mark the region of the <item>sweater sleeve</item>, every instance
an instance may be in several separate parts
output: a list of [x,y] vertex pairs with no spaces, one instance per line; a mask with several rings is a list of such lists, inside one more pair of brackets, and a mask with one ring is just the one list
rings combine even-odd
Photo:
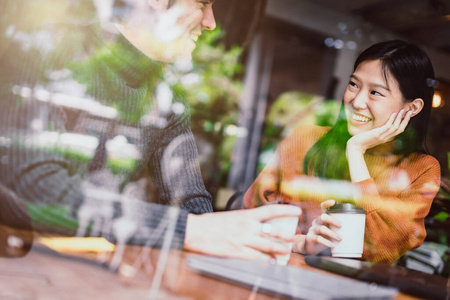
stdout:
[[269,201],[300,202],[299,190],[295,190],[299,183],[303,187],[311,182],[311,178],[304,177],[303,166],[303,160],[309,148],[322,136],[329,130],[329,127],[311,126],[299,126],[288,136],[279,145],[272,160],[265,167],[245,194],[243,202],[244,208],[250,208],[255,207]]
[[[135,245],[142,245],[159,248],[163,246],[167,241],[171,248],[183,249],[186,232],[187,218],[189,213],[186,210],[171,206],[148,203],[141,201],[130,201],[128,202],[119,204],[122,216],[114,220],[112,231],[104,234],[109,241],[116,243],[123,243]],[[133,229],[129,232],[127,228]],[[131,237],[128,233],[132,232]]]
[[190,128],[190,118],[187,103],[177,101],[175,105],[180,105],[184,110],[182,114],[171,113],[167,118],[167,124],[162,128],[158,128],[154,125],[143,128],[143,137],[144,149],[143,153],[147,156],[146,160],[151,179],[158,189],[159,197],[155,202],[167,205],[179,206],[191,213],[199,214],[213,211],[211,195],[207,191],[204,185],[199,164],[198,153],[193,134]]
[[[393,170],[392,175],[396,180],[389,181],[390,186],[384,188],[377,186],[372,178],[354,184],[361,192],[355,199],[356,205],[365,209],[367,213],[363,259],[376,262],[384,262],[391,263],[398,259],[407,252],[420,246],[426,237],[424,219],[428,213],[435,195],[439,191],[440,177],[440,166],[436,159],[427,155],[420,155],[420,158],[411,161],[406,169]],[[392,186],[393,182],[402,183],[398,186]]]
[[271,161],[263,170],[252,184],[245,194],[243,200],[243,208],[253,208],[262,205],[267,202],[272,201],[287,201],[284,197],[279,190],[279,167],[278,154],[277,152]]

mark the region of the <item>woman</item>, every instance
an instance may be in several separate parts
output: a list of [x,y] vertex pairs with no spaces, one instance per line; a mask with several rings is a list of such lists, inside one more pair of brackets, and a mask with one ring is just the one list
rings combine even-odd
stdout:
[[[426,235],[424,224],[424,219],[439,188],[440,176],[440,166],[436,159],[424,153],[424,145],[434,89],[434,71],[428,56],[416,46],[406,42],[395,40],[376,44],[365,50],[357,59],[345,93],[338,121],[332,129],[313,126],[298,128],[280,144],[275,160],[263,170],[244,197],[244,207],[253,207],[265,201],[279,200],[299,203],[305,212],[299,230],[307,235],[298,234],[292,251],[314,254],[328,247],[333,247],[332,241],[340,240],[337,234],[327,227],[331,224],[337,221],[326,215],[320,215],[320,202],[323,209],[334,204],[334,200],[323,202],[328,199],[353,202],[367,211],[363,259],[380,262],[393,262],[408,251],[421,245]],[[341,182],[337,180],[344,180],[352,183]]]

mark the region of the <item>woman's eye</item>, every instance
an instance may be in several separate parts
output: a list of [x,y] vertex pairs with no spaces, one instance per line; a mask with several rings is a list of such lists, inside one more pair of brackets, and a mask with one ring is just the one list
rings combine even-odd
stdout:
[[349,84],[349,86],[356,88],[358,87],[357,84],[352,81],[350,81]]
[[382,94],[378,92],[373,90],[372,92],[371,90],[371,94],[377,96],[382,96]]

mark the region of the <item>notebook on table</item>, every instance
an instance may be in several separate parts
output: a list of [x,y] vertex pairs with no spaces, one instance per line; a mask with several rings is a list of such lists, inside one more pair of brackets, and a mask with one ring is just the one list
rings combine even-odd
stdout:
[[331,274],[327,274],[299,268],[294,266],[281,266],[267,262],[220,258],[214,257],[195,255],[189,255],[187,261],[188,267],[200,273],[237,284],[246,286],[253,290],[262,291],[297,299],[393,299],[398,293],[397,289],[364,282]]
[[375,263],[351,259],[320,256],[305,256],[305,262],[309,265],[324,270],[349,277],[355,279],[371,283],[388,286],[395,287],[401,292],[418,297],[429,299],[448,299],[450,292],[446,278],[395,265],[389,264]]

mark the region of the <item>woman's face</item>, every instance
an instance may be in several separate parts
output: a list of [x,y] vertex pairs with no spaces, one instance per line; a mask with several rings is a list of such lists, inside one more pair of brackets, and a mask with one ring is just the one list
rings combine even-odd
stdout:
[[350,77],[349,83],[344,94],[344,101],[346,117],[348,122],[348,131],[352,136],[384,125],[393,113],[397,113],[404,108],[406,109],[407,103],[404,102],[404,98],[399,88],[398,82],[388,72],[386,80],[382,70],[382,65],[380,60],[375,60],[371,61],[365,61],[361,63]]

